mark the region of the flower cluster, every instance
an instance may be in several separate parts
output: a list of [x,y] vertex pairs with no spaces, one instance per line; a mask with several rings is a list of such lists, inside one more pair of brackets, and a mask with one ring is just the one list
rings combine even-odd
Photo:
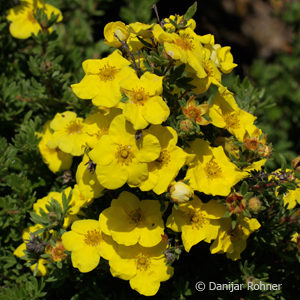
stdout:
[[[31,244],[34,249],[40,274],[45,276],[47,260],[37,255],[50,253],[53,260],[66,258],[63,248],[70,252],[72,265],[81,272],[90,272],[98,266],[101,257],[109,262],[111,275],[129,281],[131,288],[146,296],[156,295],[162,281],[168,280],[173,274],[172,263],[176,256],[172,251],[183,246],[188,253],[199,242],[211,243],[210,253],[225,253],[231,260],[237,260],[245,249],[248,236],[262,226],[254,216],[261,207],[253,192],[249,193],[247,187],[253,171],[260,171],[271,153],[271,147],[266,144],[266,137],[254,123],[256,119],[253,115],[239,107],[232,92],[222,84],[222,75],[230,73],[236,66],[229,48],[215,43],[214,36],[210,34],[201,36],[195,33],[196,22],[188,16],[175,15],[154,24],[111,22],[104,27],[104,34],[107,44],[115,48],[106,58],[85,60],[82,65],[85,74],[81,81],[70,86],[79,99],[93,102],[93,110],[86,116],[79,116],[71,110],[56,114],[53,119],[45,124],[42,132],[37,134],[40,139],[39,148],[43,159],[53,173],[70,169],[73,157],[81,157],[81,161],[77,166],[75,186],[66,188],[63,193],[51,192],[34,204],[34,219],[40,224],[38,228],[29,228],[24,234],[24,242],[14,253],[21,257],[25,249],[25,259],[30,261]],[[82,211],[93,203],[96,208],[103,195],[113,195],[107,190],[116,190],[105,209],[99,210],[99,220],[91,219]],[[296,190],[282,197],[291,206],[297,203],[291,197],[299,197]],[[50,240],[58,244],[49,250]],[[181,233],[181,241],[172,237]],[[170,236],[166,238],[166,227]]]

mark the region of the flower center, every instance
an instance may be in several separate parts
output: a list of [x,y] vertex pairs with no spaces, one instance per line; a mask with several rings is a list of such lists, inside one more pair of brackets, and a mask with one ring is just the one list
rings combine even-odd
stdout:
[[137,265],[137,269],[141,271],[145,271],[150,265],[150,258],[147,257],[143,254],[138,254],[136,261]]
[[243,145],[244,143],[245,148],[246,148],[253,151],[257,150],[257,149],[260,144],[260,142],[256,139],[258,138],[252,138],[250,139],[245,139]]
[[102,238],[101,233],[99,230],[93,229],[95,230],[86,231],[88,232],[84,235],[85,237],[84,241],[87,245],[91,246],[95,246],[94,247],[100,244]]
[[188,107],[185,111],[185,113],[189,119],[195,121],[200,115],[201,117],[201,112],[195,107]]
[[111,81],[115,79],[116,72],[117,74],[119,70],[116,67],[112,66],[111,66],[107,63],[104,67],[99,69],[99,76],[102,81]]
[[224,119],[225,119],[226,127],[229,128],[234,129],[238,129],[240,126],[238,117],[236,113],[234,112],[230,113],[225,114]]
[[193,43],[192,42],[192,38],[187,34],[183,34],[175,40],[175,44],[179,47],[186,51],[188,50],[192,50],[194,47]]
[[191,223],[193,228],[195,227],[198,228],[198,229],[203,227],[203,225],[207,223],[204,212],[198,211],[192,210],[189,215],[190,223]]
[[97,138],[99,139],[104,135],[108,134],[108,128],[102,128],[98,130],[96,134]]
[[240,225],[238,225],[232,230],[231,230],[229,234],[230,236],[231,241],[234,241],[242,239],[243,232]]
[[27,15],[28,20],[32,23],[37,23],[37,21],[33,14],[33,11],[29,11]]
[[148,97],[148,95],[145,91],[144,88],[140,88],[138,89],[133,89],[130,93],[130,97],[133,103],[140,105],[144,105],[144,102],[147,101]]
[[51,259],[54,261],[60,261],[64,260],[67,256],[66,252],[65,254],[65,249],[61,242],[58,242],[55,247],[50,246],[50,249],[48,251],[50,255],[51,253]]
[[215,159],[212,159],[206,164],[205,169],[207,176],[207,178],[214,178],[221,177],[222,173],[222,171],[220,167],[214,160]]
[[204,63],[204,68],[209,78],[210,77],[215,77],[215,74],[213,66],[211,62],[207,60],[205,60]]
[[161,165],[159,166],[167,165],[170,160],[170,154],[168,150],[165,149],[160,152],[160,156],[156,159],[156,163],[157,162]]
[[125,145],[120,145],[119,144],[118,149],[116,153],[116,156],[118,163],[127,165],[132,162],[132,160],[134,157],[134,155],[131,150],[131,146]]
[[141,208],[138,208],[138,209],[131,211],[129,214],[130,219],[134,222],[132,223],[138,224],[142,219],[142,212]]
[[80,120],[76,120],[72,121],[68,124],[67,131],[69,135],[77,134],[81,134],[81,130],[83,129],[83,125],[81,124]]

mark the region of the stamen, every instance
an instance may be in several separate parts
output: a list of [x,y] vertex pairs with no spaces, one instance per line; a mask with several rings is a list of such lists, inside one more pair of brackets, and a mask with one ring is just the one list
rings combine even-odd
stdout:
[[85,235],[85,237],[84,241],[87,245],[96,247],[100,243],[102,238],[101,233],[100,231],[95,229],[95,230],[88,231]]

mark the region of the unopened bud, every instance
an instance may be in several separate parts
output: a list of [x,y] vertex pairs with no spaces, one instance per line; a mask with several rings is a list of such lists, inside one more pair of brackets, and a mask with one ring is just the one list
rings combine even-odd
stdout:
[[264,145],[259,145],[258,150],[257,150],[259,155],[262,157],[267,158],[271,156],[272,152],[272,148],[270,146]]
[[193,195],[194,194],[192,188],[183,182],[181,181],[179,181],[170,186],[170,193],[172,201],[176,203],[183,203],[189,201],[190,199]]
[[121,46],[123,41],[127,40],[129,33],[127,27],[123,22],[118,21],[116,22],[111,22],[107,24],[104,28],[104,31],[105,43],[113,47],[119,47]]
[[39,236],[35,236],[32,232],[30,235],[30,238],[26,244],[26,251],[33,253],[40,254],[44,252],[45,245],[46,245],[41,239]]
[[166,249],[168,250],[164,251],[165,259],[166,257],[167,264],[172,264],[175,260],[175,256],[173,252],[171,251],[169,250],[171,249]]
[[296,157],[296,158],[292,160],[292,165],[294,170],[298,172],[300,172],[300,156]]
[[183,132],[187,133],[193,130],[194,126],[192,121],[190,120],[182,120],[180,123],[180,128]]
[[249,201],[248,203],[249,209],[250,209],[255,212],[259,211],[262,205],[260,200],[256,197],[252,197]]

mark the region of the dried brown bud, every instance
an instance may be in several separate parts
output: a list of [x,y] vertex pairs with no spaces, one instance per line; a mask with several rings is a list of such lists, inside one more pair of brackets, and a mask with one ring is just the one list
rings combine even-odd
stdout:
[[233,193],[227,197],[226,200],[226,204],[228,208],[231,213],[238,214],[244,211],[246,206],[246,199],[239,193]]
[[296,157],[296,158],[292,160],[292,165],[294,170],[298,172],[300,172],[300,156]]

